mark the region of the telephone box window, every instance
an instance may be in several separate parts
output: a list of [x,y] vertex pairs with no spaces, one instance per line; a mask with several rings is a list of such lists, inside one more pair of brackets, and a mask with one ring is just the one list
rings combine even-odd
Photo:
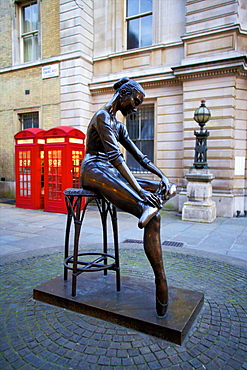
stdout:
[[19,178],[20,188],[19,192],[20,197],[27,197],[31,196],[31,160],[30,151],[26,150],[28,151],[20,151],[19,154]]
[[60,200],[62,199],[62,151],[60,150],[49,150],[48,153],[48,197],[49,199]]
[[40,161],[41,177],[41,197],[44,204],[44,150],[43,150],[41,151],[40,152]]
[[75,188],[80,188],[80,169],[83,158],[83,151],[76,150],[72,150],[72,187]]

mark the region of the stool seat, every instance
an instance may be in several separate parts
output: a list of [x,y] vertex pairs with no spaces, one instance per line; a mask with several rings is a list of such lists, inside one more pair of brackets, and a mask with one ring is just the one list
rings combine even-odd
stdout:
[[[76,280],[79,275],[84,272],[98,271],[103,270],[106,276],[108,270],[112,270],[116,272],[116,283],[117,291],[120,291],[120,278],[119,255],[118,240],[117,217],[116,207],[101,195],[93,191],[82,188],[77,189],[71,188],[67,188],[64,192],[67,209],[68,210],[65,240],[64,271],[64,280],[67,280],[68,276],[68,270],[72,270],[72,296],[76,297]],[[86,210],[88,206],[93,201],[95,201],[101,217],[103,236],[103,252],[85,252],[79,253],[79,241],[80,233]],[[107,225],[107,219],[109,213],[112,224],[114,244],[114,255],[108,254]],[[74,221],[74,235],[73,254],[69,256],[69,243],[72,218]],[[86,198],[84,207],[82,207],[82,202],[83,198]]]
[[82,188],[69,188],[65,190],[64,193],[65,196],[76,196],[93,197],[101,197],[100,194],[97,194],[94,192],[93,191]]

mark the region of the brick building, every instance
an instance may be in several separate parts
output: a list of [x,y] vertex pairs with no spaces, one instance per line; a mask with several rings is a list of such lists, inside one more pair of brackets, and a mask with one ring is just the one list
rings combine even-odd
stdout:
[[[73,126],[85,132],[91,114],[112,96],[114,82],[122,76],[129,76],[142,84],[146,92],[146,99],[134,121],[126,120],[131,136],[178,187],[181,195],[174,198],[174,206],[180,209],[185,199],[186,180],[185,176],[193,162],[195,140],[194,131],[199,127],[193,119],[194,112],[203,97],[213,117],[205,126],[210,132],[208,143],[208,163],[215,178],[213,182],[213,198],[216,203],[218,216],[232,217],[238,209],[242,212],[247,209],[247,176],[246,165],[247,143],[247,72],[246,68],[247,34],[247,7],[244,0],[61,0],[14,1],[2,0],[0,4],[0,42],[1,46],[0,65],[0,114],[1,136],[0,176],[14,181],[14,134],[29,125],[47,129],[60,125]],[[140,176],[146,176],[128,156],[127,161],[132,170]],[[140,130],[144,124],[146,130]]]

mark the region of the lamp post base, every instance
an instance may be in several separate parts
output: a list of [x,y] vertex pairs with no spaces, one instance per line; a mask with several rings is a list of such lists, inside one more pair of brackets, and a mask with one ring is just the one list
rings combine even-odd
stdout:
[[182,220],[185,221],[189,221],[202,222],[209,223],[213,222],[216,218],[216,206],[214,201],[202,202],[197,202],[189,201],[184,203],[182,210]]
[[209,169],[198,169],[192,168],[189,174],[186,175],[186,179],[188,180],[187,191],[187,196],[188,200],[184,204],[182,210],[182,220],[186,221],[190,221],[205,222],[210,223],[214,221],[216,217],[216,206],[214,201],[212,201],[212,187],[211,182],[213,179],[213,175],[209,173]]

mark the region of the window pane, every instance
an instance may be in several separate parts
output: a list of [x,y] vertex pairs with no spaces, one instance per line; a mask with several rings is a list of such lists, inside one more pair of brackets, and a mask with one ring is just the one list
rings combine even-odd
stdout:
[[127,122],[128,131],[129,135],[132,140],[135,140],[139,138],[139,125],[137,124],[138,118],[138,111],[137,113],[133,113],[128,116],[128,124]]
[[152,15],[148,15],[150,16],[143,17],[140,19],[141,23],[141,35],[140,46],[142,47],[152,45]]
[[31,8],[31,30],[33,31],[38,30],[38,5],[36,4],[34,4],[30,6]]
[[140,13],[144,13],[150,11],[152,11],[152,0],[140,0]]
[[23,45],[24,51],[23,49],[24,58],[24,62],[27,62],[32,60],[32,36],[28,37],[25,37],[23,40]]
[[22,29],[23,31],[21,32],[25,33],[30,32],[31,28],[31,10],[30,6],[25,6],[27,7],[23,7],[23,25]]
[[[142,107],[138,108],[137,112],[133,114],[127,116],[126,123],[129,135],[132,140],[135,144],[143,153],[147,155],[152,162],[154,159],[154,105],[147,105]],[[140,172],[148,172],[141,167],[137,161],[127,152],[127,163],[131,171]]]
[[32,48],[33,56],[33,60],[37,60],[38,58],[38,34],[34,34],[33,38],[32,42],[33,40],[33,46],[32,44],[33,50]]
[[38,3],[33,4],[24,6],[21,8],[22,16],[22,24],[21,28],[22,30],[21,34],[22,40],[21,46],[23,49],[23,62],[27,62],[37,60],[39,56],[38,39]]
[[127,32],[127,49],[139,48],[139,24],[140,20],[138,19],[135,19],[128,21]]
[[153,139],[154,135],[154,126],[153,119],[146,119],[141,121],[141,139]]
[[139,0],[127,0],[127,15],[128,17],[131,16],[138,14],[139,14]]
[[152,162],[154,161],[154,144],[153,140],[144,140],[146,141],[141,141],[141,148],[140,148],[143,153],[145,153]]
[[34,113],[29,113],[21,114],[20,116],[20,120],[22,124],[22,129],[33,128],[38,128],[39,126],[39,113],[37,112],[32,112]]

